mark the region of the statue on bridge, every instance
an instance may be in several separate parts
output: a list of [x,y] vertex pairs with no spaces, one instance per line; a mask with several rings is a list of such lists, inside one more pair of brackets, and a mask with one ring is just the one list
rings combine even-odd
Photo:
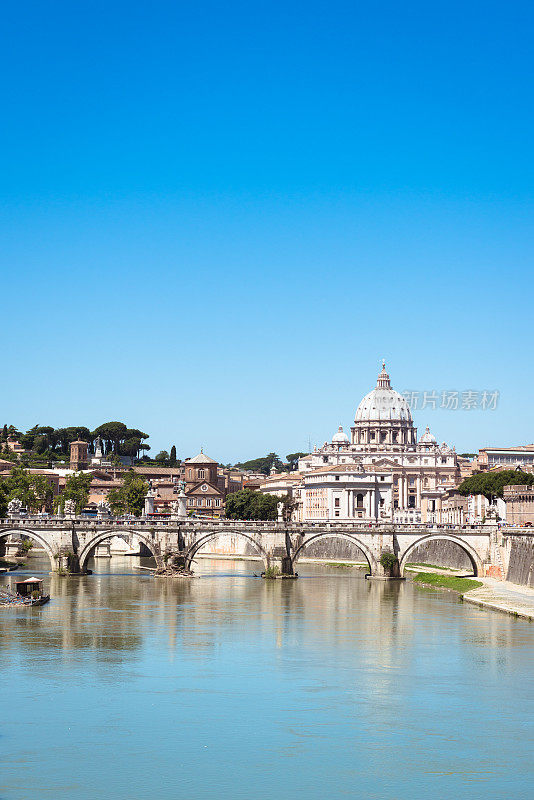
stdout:
[[22,503],[20,499],[16,497],[9,501],[7,508],[8,516],[15,516],[19,514],[22,507]]

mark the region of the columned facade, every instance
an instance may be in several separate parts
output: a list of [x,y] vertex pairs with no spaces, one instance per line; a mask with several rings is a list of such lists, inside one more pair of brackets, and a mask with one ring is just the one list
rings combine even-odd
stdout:
[[329,467],[356,464],[367,473],[372,472],[390,474],[392,486],[392,517],[400,522],[438,522],[442,494],[457,485],[461,476],[456,452],[445,443],[439,444],[428,428],[418,440],[409,405],[404,397],[392,388],[390,379],[384,364],[374,389],[365,396],[358,406],[349,437],[340,426],[331,441],[299,460],[299,472],[305,474]]

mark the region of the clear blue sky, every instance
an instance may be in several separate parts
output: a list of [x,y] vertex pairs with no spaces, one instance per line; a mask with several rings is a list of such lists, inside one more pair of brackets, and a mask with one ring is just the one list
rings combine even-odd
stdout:
[[523,2],[327,2],[241,3],[107,2],[4,3],[0,55],[3,76],[0,187],[3,361],[2,418],[25,429],[35,424],[93,426],[115,418],[150,432],[153,452],[175,443],[180,456],[193,455],[200,447],[225,463],[276,451],[283,455],[329,438],[340,423],[349,426],[360,398],[373,386],[383,356],[397,390],[500,390],[497,411],[415,411],[416,423],[463,450],[534,441],[532,414],[533,188],[532,3]]

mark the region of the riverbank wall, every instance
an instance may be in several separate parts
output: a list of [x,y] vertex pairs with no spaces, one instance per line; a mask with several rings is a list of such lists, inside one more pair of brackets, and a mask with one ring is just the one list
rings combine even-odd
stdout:
[[501,549],[505,568],[506,580],[516,584],[529,587],[534,589],[534,535],[530,536],[517,536],[504,534]]
[[[502,539],[498,546],[502,563],[502,578],[522,586],[534,587],[534,535],[508,535],[502,530]],[[410,555],[410,563],[431,564],[442,567],[471,570],[471,562],[467,554],[454,542],[441,540],[427,542],[414,550]],[[329,561],[365,562],[365,556],[355,544],[338,536],[323,538],[308,545],[301,554],[304,560]],[[229,533],[219,536],[203,549],[202,554],[256,558],[257,552],[254,546],[242,537]]]
[[[308,545],[303,551],[302,556],[304,560],[331,561],[365,562],[366,558],[361,550],[354,543],[336,536],[321,539]],[[254,546],[242,537],[229,534],[224,534],[219,536],[202,549],[202,555],[250,557],[257,558],[258,554]]]

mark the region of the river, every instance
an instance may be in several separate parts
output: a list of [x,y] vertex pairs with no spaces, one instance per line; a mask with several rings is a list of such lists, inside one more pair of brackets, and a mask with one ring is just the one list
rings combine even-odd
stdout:
[[30,573],[42,573],[53,600],[41,609],[0,611],[0,656],[2,688],[0,800],[108,800],[266,800],[270,798],[405,800],[464,797],[500,800],[533,797],[534,624],[458,602],[457,595],[403,583],[367,582],[358,571],[301,563],[297,581],[265,581],[252,576],[262,565],[251,562],[199,559],[196,579],[156,579],[134,567],[139,558],[94,560],[95,574],[79,578],[49,576],[46,562],[32,558]]

